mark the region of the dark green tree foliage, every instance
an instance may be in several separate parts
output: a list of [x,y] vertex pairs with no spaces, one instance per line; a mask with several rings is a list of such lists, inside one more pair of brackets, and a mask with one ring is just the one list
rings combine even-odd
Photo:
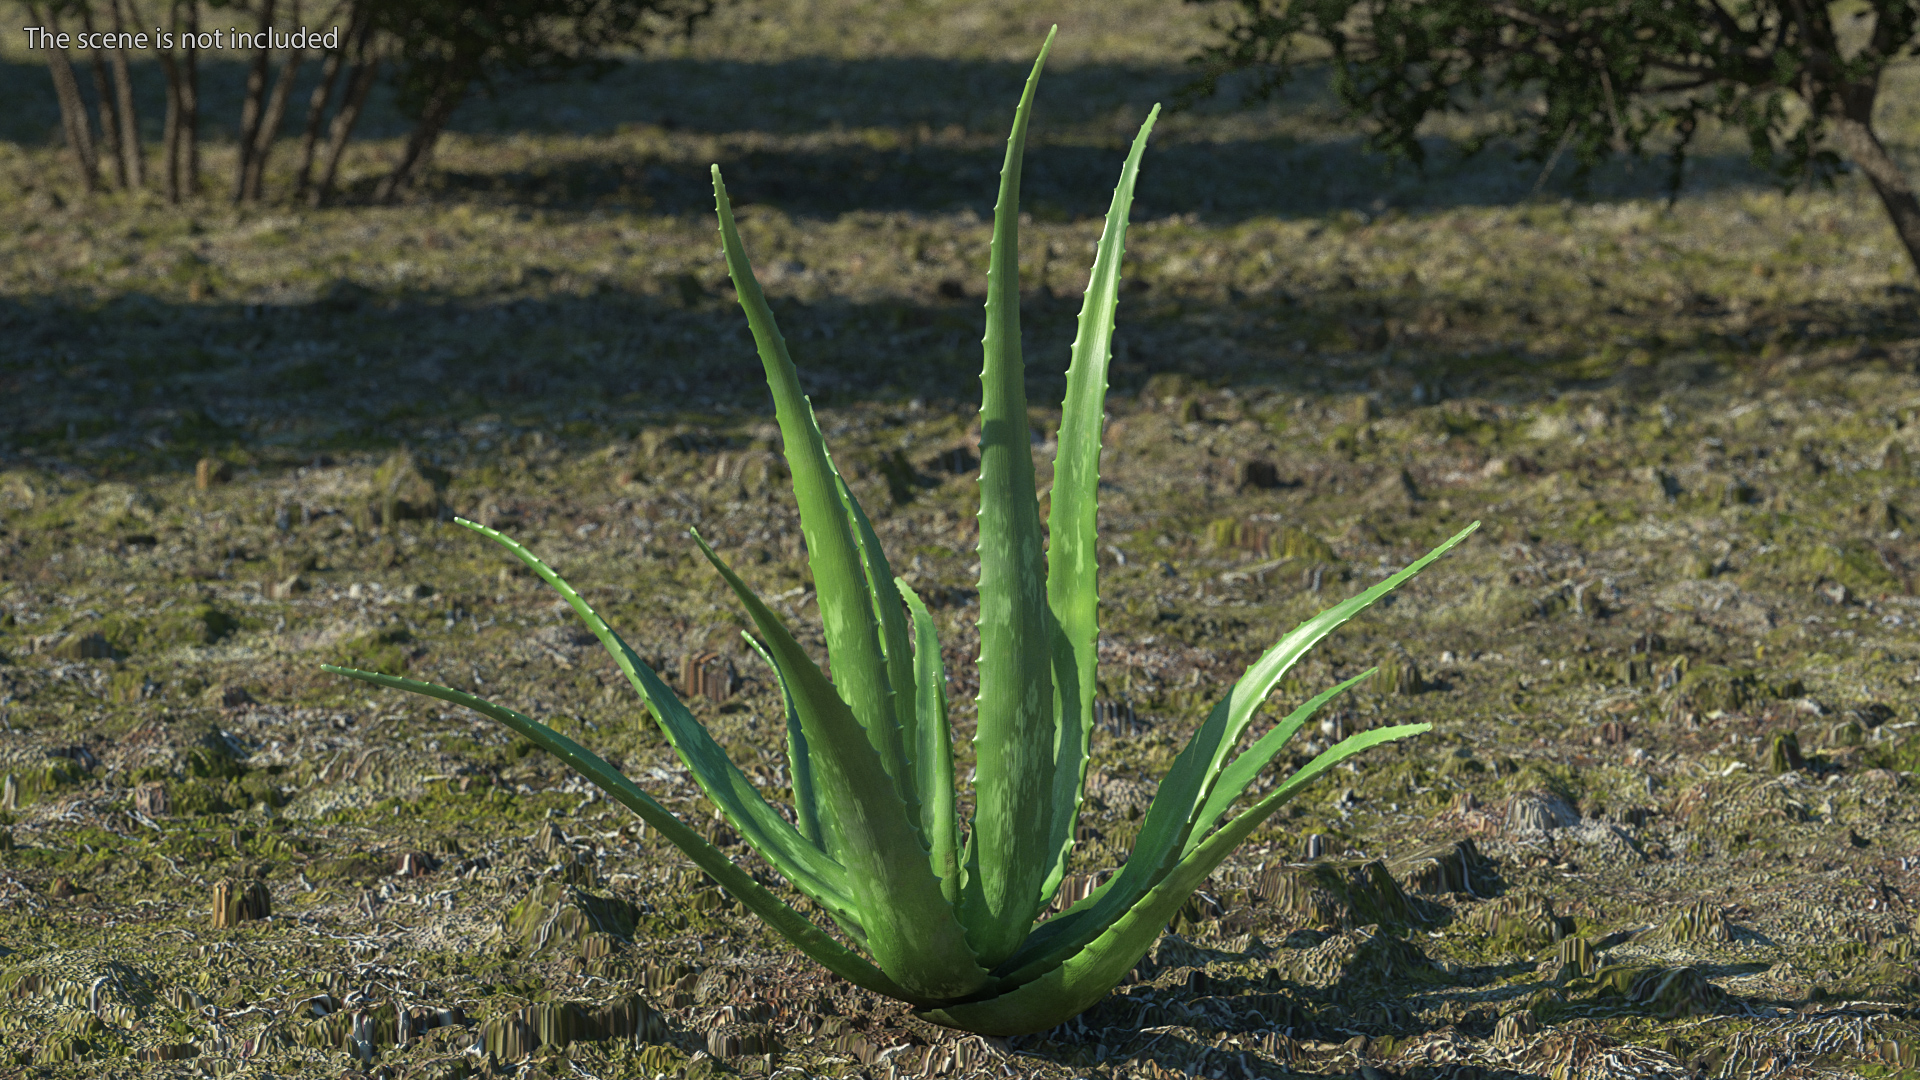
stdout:
[[416,121],[398,164],[376,189],[375,202],[390,201],[408,184],[457,107],[476,85],[491,91],[495,74],[506,73],[550,78],[609,63],[606,51],[676,27],[687,31],[714,8],[715,0],[501,0],[470,4],[459,0],[403,0],[373,5],[374,27],[394,44],[398,105]]
[[1415,135],[1423,119],[1492,95],[1517,96],[1535,106],[1510,112],[1507,125],[1464,147],[1470,152],[1499,134],[1517,141],[1522,159],[1549,162],[1570,151],[1580,178],[1613,153],[1641,156],[1662,147],[1669,159],[1669,190],[1677,196],[1688,149],[1708,117],[1744,131],[1754,163],[1786,183],[1827,182],[1851,163],[1871,181],[1910,256],[1920,269],[1920,206],[1912,184],[1877,136],[1871,120],[1885,70],[1914,51],[1920,0],[1863,0],[1833,5],[1805,0],[1186,0],[1190,3],[1230,3],[1238,10],[1216,22],[1222,38],[1194,58],[1206,71],[1192,89],[1208,95],[1230,71],[1256,71],[1249,97],[1266,97],[1331,51],[1335,90],[1350,113],[1369,121],[1371,146],[1421,164],[1425,152]]

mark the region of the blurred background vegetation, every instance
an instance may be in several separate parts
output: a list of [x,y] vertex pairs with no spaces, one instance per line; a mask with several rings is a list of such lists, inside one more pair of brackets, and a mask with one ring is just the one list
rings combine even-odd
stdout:
[[[1157,130],[1137,208],[1116,386],[1136,390],[1155,374],[1433,404],[1445,397],[1550,393],[1613,379],[1713,378],[1802,345],[1881,355],[1912,335],[1912,266],[1877,192],[1823,141],[1794,148],[1809,129],[1790,89],[1757,88],[1767,158],[1738,109],[1685,115],[1653,90],[1633,97],[1609,59],[1528,80],[1513,57],[1481,56],[1482,75],[1419,89],[1435,52],[1384,54],[1351,29],[1412,11],[1391,4],[1298,6],[1134,0],[1035,5],[1004,0],[583,0],[505,5],[90,2],[9,6],[10,26],[342,29],[337,51],[68,54],[72,93],[63,112],[56,57],[11,30],[0,42],[0,319],[15,335],[0,444],[99,469],[177,472],[214,450],[246,463],[411,440],[506,409],[617,434],[656,409],[759,407],[756,374],[711,243],[709,163],[725,165],[769,292],[792,311],[822,398],[972,398],[984,229],[1012,98],[1047,25],[1062,27],[1034,129],[1025,264],[1036,393],[1058,378],[1084,265],[1125,139],[1156,100],[1180,106]],[[1920,142],[1920,94],[1903,44],[1873,68],[1873,131],[1906,176]],[[1912,4],[1824,8],[1853,59],[1881,22],[1911,28]],[[1480,32],[1472,7],[1426,6],[1448,34]]]

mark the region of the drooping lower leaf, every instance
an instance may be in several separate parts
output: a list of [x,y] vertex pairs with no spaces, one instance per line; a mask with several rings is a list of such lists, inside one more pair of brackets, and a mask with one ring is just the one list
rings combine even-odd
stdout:
[[455,522],[503,546],[551,587],[557,590],[598,639],[647,704],[659,726],[699,786],[739,833],[801,890],[834,913],[837,919],[859,923],[843,868],[808,838],[801,835],[766,801],[752,781],[742,773],[672,691],[566,581],[522,545],[498,531],[458,517]]
[[507,726],[562,761],[637,815],[683,852],[746,907],[812,959],[841,977],[881,994],[911,1001],[912,995],[864,957],[845,948],[758,883],[747,873],[610,765],[569,738],[520,713],[451,688],[366,671],[323,665],[323,670],[377,685],[418,693],[472,709]]

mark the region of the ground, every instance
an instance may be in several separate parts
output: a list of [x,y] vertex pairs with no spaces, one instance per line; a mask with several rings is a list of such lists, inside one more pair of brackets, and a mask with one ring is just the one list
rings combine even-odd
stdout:
[[[557,567],[687,698],[738,763],[778,800],[785,784],[776,689],[686,532],[699,531],[801,627],[817,618],[763,383],[717,254],[706,165],[726,168],[746,238],[834,448],[897,566],[936,609],[966,776],[972,725],[976,399],[988,201],[1023,63],[1044,25],[1010,2],[924,17],[795,0],[757,22],[736,8],[690,43],[591,83],[529,88],[475,103],[403,206],[230,208],[216,190],[181,209],[118,193],[78,200],[45,133],[52,101],[30,56],[0,49],[22,105],[0,147],[0,388],[0,1074],[43,1076],[865,1075],[1888,1076],[1915,1066],[1920,977],[1910,910],[1920,883],[1919,317],[1911,270],[1865,186],[1781,195],[1715,143],[1671,206],[1645,168],[1602,173],[1587,190],[1493,156],[1384,177],[1310,83],[1278,106],[1174,113],[1148,152],[1129,244],[1101,478],[1102,704],[1072,887],[1121,862],[1156,782],[1201,716],[1273,639],[1478,519],[1476,536],[1301,662],[1256,726],[1344,676],[1382,667],[1275,764],[1286,772],[1346,732],[1420,719],[1432,733],[1361,757],[1274,818],[1220,871],[1113,996],[1065,1028],[1004,1042],[943,1031],[814,970],[622,809],[483,717],[325,675],[329,661],[449,683],[521,709],[591,746],[757,871],[565,604],[452,514],[499,526]],[[1022,253],[1031,417],[1043,501],[1067,346],[1106,196],[1134,125],[1181,84],[1206,11],[1143,3],[1063,12],[1062,50],[1038,100]],[[398,141],[379,114],[347,177],[363,191]],[[1891,94],[1884,126],[1911,166],[1920,131],[1910,95]]]

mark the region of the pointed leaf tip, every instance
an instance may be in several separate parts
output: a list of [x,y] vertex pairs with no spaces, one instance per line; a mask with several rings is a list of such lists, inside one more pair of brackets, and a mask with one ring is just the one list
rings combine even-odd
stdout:
[[1053,619],[1047,605],[1045,555],[1036,500],[1020,329],[1018,225],[1022,160],[1028,124],[1048,50],[1044,47],[1027,78],[1009,136],[995,208],[990,249],[983,352],[978,525],[979,672],[976,737],[976,807],[970,839],[969,892],[961,905],[970,940],[986,967],[1012,955],[1041,906],[1041,891],[1049,873],[1055,765],[1054,683],[1050,643]]

